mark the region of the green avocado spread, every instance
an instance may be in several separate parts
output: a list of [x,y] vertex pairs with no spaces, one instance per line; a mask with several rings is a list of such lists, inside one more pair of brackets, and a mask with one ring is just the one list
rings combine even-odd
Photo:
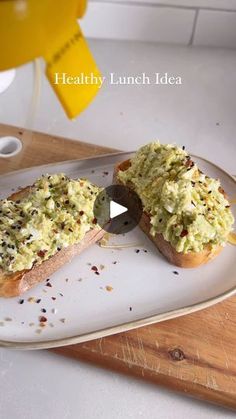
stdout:
[[131,160],[131,166],[125,171],[119,171],[118,178],[124,184],[131,184],[141,199],[145,211],[150,215],[151,223],[150,233],[154,236],[160,232],[166,241],[170,242],[177,252],[201,252],[205,246],[209,245],[213,248],[219,245],[224,246],[231,231],[234,221],[229,202],[225,197],[221,188],[219,180],[211,178],[202,173],[183,148],[179,148],[173,145],[162,145],[158,142],[154,142],[142,147]]
[[11,272],[20,271],[26,269],[31,269],[33,265],[41,263],[49,258],[62,249],[79,242],[83,239],[86,233],[92,228],[99,228],[93,214],[93,208],[96,197],[102,189],[94,185],[86,179],[79,179],[75,180],[69,179],[65,174],[56,174],[43,176],[35,182],[26,195],[21,199],[14,201],[10,199],[5,199],[0,201],[0,266],[4,271]]

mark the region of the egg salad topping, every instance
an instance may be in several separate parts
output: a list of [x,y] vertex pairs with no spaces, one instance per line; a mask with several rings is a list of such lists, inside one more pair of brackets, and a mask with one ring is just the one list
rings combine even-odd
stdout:
[[14,272],[32,268],[34,264],[39,264],[46,260],[62,249],[79,242],[83,239],[86,233],[92,228],[101,228],[97,225],[97,221],[94,217],[93,208],[95,200],[99,193],[102,189],[94,185],[89,181],[85,179],[69,179],[65,174],[57,174],[43,176],[37,180],[24,197],[14,201],[10,199],[5,199],[0,201],[0,267],[5,271]]
[[142,201],[145,211],[150,215],[151,227],[150,233],[154,236],[160,232],[166,241],[170,242],[177,252],[201,252],[207,244],[213,247],[225,244],[233,226],[234,220],[230,207],[218,180],[209,177],[202,173],[187,153],[184,148],[179,148],[173,145],[162,145],[158,142],[154,142],[142,147],[131,160],[131,166],[125,171],[119,171],[118,177],[123,184],[132,185]]

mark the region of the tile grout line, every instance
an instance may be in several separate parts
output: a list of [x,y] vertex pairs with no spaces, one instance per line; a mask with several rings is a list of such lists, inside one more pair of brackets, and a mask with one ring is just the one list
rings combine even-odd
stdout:
[[119,0],[112,0],[114,1],[106,0],[89,0],[89,3],[101,3],[108,4],[112,5],[112,4],[128,6],[137,6],[159,8],[170,8],[182,10],[192,10],[194,11],[199,10],[197,11],[203,10],[210,11],[223,12],[236,13],[236,9],[224,9],[220,8],[210,7],[202,6],[204,7],[178,5],[170,4],[156,3],[139,1],[135,1],[123,0],[125,1]]
[[193,45],[193,41],[195,36],[197,24],[199,13],[199,9],[196,9],[193,23],[192,31],[189,41],[188,46],[189,46]]

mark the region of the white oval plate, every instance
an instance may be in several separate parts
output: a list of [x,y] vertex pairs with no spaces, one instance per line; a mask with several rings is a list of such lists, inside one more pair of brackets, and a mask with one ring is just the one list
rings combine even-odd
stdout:
[[[47,348],[77,343],[117,333],[164,320],[180,316],[208,307],[236,293],[236,247],[228,244],[219,257],[203,267],[185,270],[170,265],[158,252],[154,246],[139,229],[135,229],[126,235],[113,236],[109,243],[122,244],[134,243],[134,246],[120,249],[106,249],[94,245],[50,277],[49,284],[45,281],[19,298],[6,299],[0,298],[0,346],[29,349]],[[47,173],[64,172],[73,177],[87,177],[92,181],[102,186],[107,186],[111,183],[114,164],[130,157],[131,153],[118,153],[118,154],[89,159],[59,163],[11,173],[0,177],[1,197],[8,196],[13,190],[31,184],[39,175]],[[220,178],[223,186],[230,197],[236,198],[236,181],[229,175],[213,164],[203,159],[194,157],[201,169],[210,176]],[[45,328],[39,326],[40,316],[46,316]],[[99,276],[91,269],[94,264],[98,268]],[[19,303],[22,298],[24,303]],[[235,217],[236,212],[233,207]]]

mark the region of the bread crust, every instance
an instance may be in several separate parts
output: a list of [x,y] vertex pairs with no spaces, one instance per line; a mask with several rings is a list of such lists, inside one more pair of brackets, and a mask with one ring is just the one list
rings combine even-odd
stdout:
[[[219,246],[213,249],[210,245],[205,246],[204,250],[200,252],[191,252],[185,253],[181,252],[177,252],[175,248],[169,242],[165,240],[162,234],[157,234],[153,237],[150,233],[151,224],[150,223],[150,218],[149,213],[143,212],[139,225],[142,230],[149,238],[153,242],[157,248],[170,263],[176,266],[183,268],[194,268],[199,266],[205,264],[216,257],[222,250],[222,246]],[[113,176],[114,183],[121,184],[123,183],[118,180],[118,172],[127,170],[130,166],[130,159],[125,161],[117,164],[114,169],[114,178]],[[128,186],[133,189],[132,183],[131,182]]]
[[[5,272],[0,268],[0,297],[12,297],[19,296],[34,286],[43,281],[67,263],[71,261],[73,257],[80,254],[84,250],[102,238],[106,231],[95,228],[87,232],[80,243],[70,246],[59,251],[47,260],[42,262],[40,265],[35,266],[29,270],[25,270],[12,273]],[[27,187],[11,195],[8,199],[14,200],[21,199],[29,193],[31,187]]]

